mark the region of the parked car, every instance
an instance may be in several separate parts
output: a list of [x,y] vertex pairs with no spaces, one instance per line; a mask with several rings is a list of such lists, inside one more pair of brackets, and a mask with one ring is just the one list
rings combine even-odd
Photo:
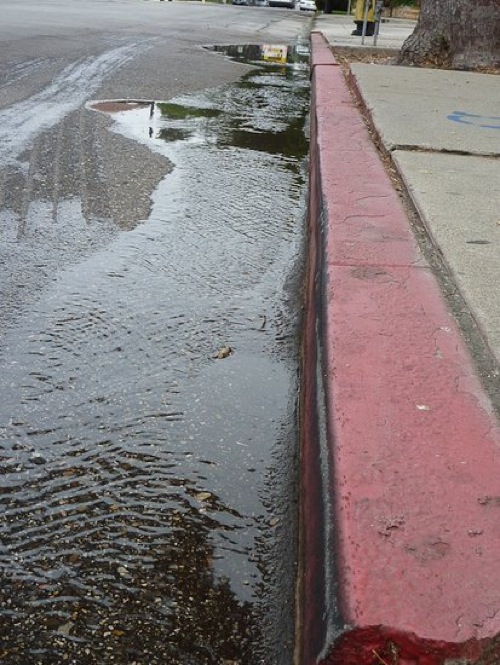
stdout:
[[232,4],[235,5],[242,5],[246,6],[249,5],[249,0],[232,0]]
[[295,0],[269,0],[269,6],[272,7],[283,7],[293,9],[295,8]]
[[313,12],[317,11],[317,6],[316,8],[315,0],[299,0],[299,10],[302,11],[313,11]]

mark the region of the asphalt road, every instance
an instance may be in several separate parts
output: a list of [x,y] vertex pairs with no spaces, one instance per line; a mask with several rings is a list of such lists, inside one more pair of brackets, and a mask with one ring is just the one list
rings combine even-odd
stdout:
[[201,47],[220,44],[292,44],[307,37],[311,20],[298,12],[207,4],[125,0],[16,2],[2,2],[0,65],[0,501],[0,663],[86,663],[282,665],[292,662],[296,536],[298,345],[306,188],[308,75],[306,66],[250,66]]
[[2,20],[0,26],[2,48],[0,67],[3,80],[10,80],[17,67],[25,65],[28,58],[39,64],[36,76],[26,76],[7,87],[3,86],[0,106],[5,107],[38,91],[66,66],[90,55],[98,55],[120,47],[128,49],[124,55],[127,65],[99,82],[101,95],[115,97],[134,95],[155,98],[161,91],[165,97],[234,80],[241,72],[241,67],[209,56],[199,48],[202,44],[259,42],[291,40],[300,34],[307,36],[311,18],[298,13],[262,8],[237,7],[195,2],[190,3],[162,2],[150,0],[68,0],[33,2],[26,0],[6,1],[2,5]]

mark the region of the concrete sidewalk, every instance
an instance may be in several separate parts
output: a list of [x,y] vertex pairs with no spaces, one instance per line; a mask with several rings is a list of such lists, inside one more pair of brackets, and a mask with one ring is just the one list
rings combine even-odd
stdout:
[[[500,215],[499,211],[500,87],[497,76],[358,63],[351,65],[351,80],[357,101],[329,46],[359,46],[360,38],[349,35],[353,23],[344,17],[318,16],[312,39],[311,191],[310,210],[311,245],[305,342],[302,461],[302,519],[301,664],[346,665],[498,665],[500,661],[500,382],[498,367],[500,359]],[[413,200],[421,219],[407,206],[377,149],[357,102],[369,115],[382,144]],[[399,36],[384,23],[378,47],[399,46],[413,27],[409,23]]]
[[[386,149],[391,152],[395,163],[434,241],[443,255],[464,298],[496,358],[500,364],[500,135],[500,80],[498,76],[465,72],[410,68],[358,63],[351,66],[357,88]],[[346,34],[353,24],[347,17],[321,15],[316,20],[316,27],[333,47],[361,47],[361,38]],[[415,22],[391,20],[381,25],[378,47],[399,49],[406,38],[414,30]],[[373,48],[373,38],[366,38],[365,48]]]
[[[357,47],[362,45],[362,39],[351,35],[352,31],[355,27],[352,16],[333,14],[329,15],[323,14],[318,14],[315,18],[315,25],[314,30],[322,32],[326,39],[334,46],[347,47]],[[386,20],[380,24],[379,34],[376,39],[373,37],[366,37],[363,46],[367,48],[373,48],[376,40],[376,48],[383,49],[399,49],[406,38],[413,32],[415,25],[415,21],[391,18]]]

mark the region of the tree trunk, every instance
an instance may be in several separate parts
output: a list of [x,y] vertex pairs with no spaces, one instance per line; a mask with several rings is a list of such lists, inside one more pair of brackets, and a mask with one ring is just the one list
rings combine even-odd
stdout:
[[424,65],[433,65],[458,69],[500,68],[500,0],[421,0],[421,11],[415,30],[404,43],[399,58],[400,64]]

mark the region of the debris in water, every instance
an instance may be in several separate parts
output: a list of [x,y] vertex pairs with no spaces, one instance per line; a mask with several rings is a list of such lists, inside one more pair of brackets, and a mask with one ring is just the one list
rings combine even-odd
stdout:
[[219,359],[223,359],[229,357],[227,356],[231,355],[232,351],[231,347],[227,346],[225,346],[220,348],[215,357],[215,358]]

